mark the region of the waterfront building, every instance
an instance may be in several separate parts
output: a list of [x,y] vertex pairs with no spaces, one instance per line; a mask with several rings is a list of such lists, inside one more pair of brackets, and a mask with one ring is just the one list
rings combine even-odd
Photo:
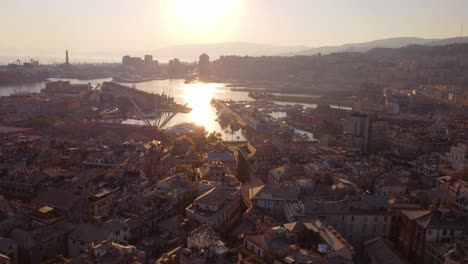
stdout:
[[205,78],[209,75],[210,71],[210,59],[208,55],[204,53],[203,54],[199,56],[198,67],[199,73],[199,77],[201,78]]
[[133,72],[149,74],[154,74],[158,72],[159,70],[159,63],[157,60],[153,60],[153,56],[151,55],[145,55],[143,59],[139,57],[132,57],[128,55],[126,55],[122,57],[122,65],[128,70]]

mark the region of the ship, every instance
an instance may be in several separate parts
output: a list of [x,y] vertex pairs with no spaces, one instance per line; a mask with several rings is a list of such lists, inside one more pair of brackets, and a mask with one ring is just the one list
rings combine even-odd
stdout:
[[198,78],[196,74],[187,74],[185,77],[185,82],[183,83],[187,84],[196,83],[198,80]]

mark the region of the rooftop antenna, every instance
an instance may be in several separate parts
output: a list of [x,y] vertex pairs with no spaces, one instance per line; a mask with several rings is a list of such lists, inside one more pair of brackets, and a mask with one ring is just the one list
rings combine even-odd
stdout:
[[461,25],[461,30],[460,41],[463,42],[464,27],[464,24]]

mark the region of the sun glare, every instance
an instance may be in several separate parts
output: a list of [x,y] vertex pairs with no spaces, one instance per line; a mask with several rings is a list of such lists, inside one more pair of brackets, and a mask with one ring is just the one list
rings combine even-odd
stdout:
[[223,20],[232,12],[235,7],[235,0],[171,0],[172,6],[173,11],[178,21],[190,27],[197,27],[201,26],[208,27],[208,26],[213,27],[223,23]]
[[199,125],[203,125],[209,131],[213,130],[212,126],[213,120],[217,118],[215,114],[213,114],[212,107],[210,103],[214,95],[217,91],[216,84],[197,83],[195,84],[191,84],[186,86],[184,92],[184,97],[188,104],[192,109],[190,116],[190,120],[195,123]]

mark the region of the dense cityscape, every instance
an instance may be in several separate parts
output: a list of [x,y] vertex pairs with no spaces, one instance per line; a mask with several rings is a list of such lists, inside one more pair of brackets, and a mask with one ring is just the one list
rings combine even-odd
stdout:
[[17,60],[0,65],[0,264],[66,264],[93,263],[126,264],[132,263],[173,264],[233,263],[244,264],[405,264],[409,263],[452,264],[468,263],[468,38],[462,36],[429,43],[409,43],[396,47],[380,46],[320,52],[259,56],[225,54],[210,58],[210,50],[200,50],[198,60],[191,61],[175,58],[166,61],[154,55],[121,53],[121,62],[91,63],[75,62],[73,50],[64,50],[61,62],[43,63],[39,59]]

